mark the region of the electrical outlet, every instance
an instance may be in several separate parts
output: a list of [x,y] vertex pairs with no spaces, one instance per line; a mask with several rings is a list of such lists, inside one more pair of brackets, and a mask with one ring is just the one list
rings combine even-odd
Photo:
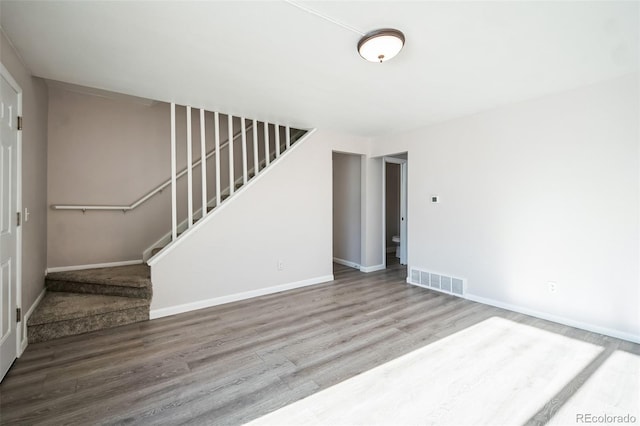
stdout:
[[557,291],[557,283],[553,281],[549,281],[547,284],[549,293],[556,293]]
[[277,267],[278,271],[280,271],[284,270],[285,266],[284,261],[282,260],[278,260]]

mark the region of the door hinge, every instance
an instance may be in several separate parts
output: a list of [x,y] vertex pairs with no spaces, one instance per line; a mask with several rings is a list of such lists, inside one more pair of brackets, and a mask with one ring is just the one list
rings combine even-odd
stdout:
[[16,308],[16,320],[17,322],[21,322],[21,308],[17,307],[19,308]]
[[21,224],[21,212],[17,212],[17,226],[19,227]]
[[22,116],[17,116],[17,130],[22,130],[23,128],[23,120]]

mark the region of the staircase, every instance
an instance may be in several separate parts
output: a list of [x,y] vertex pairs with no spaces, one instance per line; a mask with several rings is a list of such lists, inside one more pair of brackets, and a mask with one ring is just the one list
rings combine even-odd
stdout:
[[28,320],[28,342],[34,343],[133,323],[149,319],[149,310],[152,293],[150,269],[146,264],[53,273],[48,274],[45,281],[46,294],[34,313]]
[[[207,215],[233,195],[247,183],[264,171],[267,167],[307,134],[308,130],[298,129],[291,129],[290,138],[287,142],[284,138],[276,138],[276,144],[267,151],[265,146],[267,154],[260,157],[254,154],[258,167],[252,166],[249,168],[245,168],[245,174],[239,176],[233,181],[233,185],[220,190],[220,197],[215,196],[206,202],[206,209]],[[150,247],[143,252],[143,257],[144,261],[148,261],[172,242],[172,232],[168,232]],[[176,239],[178,238],[193,225],[195,225],[206,216],[202,214],[203,208],[193,212],[191,221],[187,218],[176,225]],[[258,144],[263,145],[264,137]]]
[[[55,210],[111,211],[116,214],[135,209],[171,185],[172,195],[172,230],[142,253],[143,260],[147,261],[168,246],[177,243],[186,231],[195,232],[200,222],[219,206],[230,201],[247,183],[256,178],[305,135],[308,131],[252,120],[248,126],[244,119],[227,115],[227,140],[220,139],[220,113],[214,113],[215,131],[215,148],[207,152],[205,136],[201,139],[201,159],[192,160],[191,121],[191,107],[183,107],[187,115],[187,167],[178,173],[175,166],[176,132],[175,120],[176,106],[172,103],[171,128],[172,168],[171,179],[163,183],[130,205],[51,205]],[[152,295],[152,285],[150,277],[150,267],[145,264],[49,273],[45,280],[46,294],[27,322],[28,342],[33,343],[110,328],[133,323],[148,320]],[[188,213],[186,218],[178,223],[175,192],[177,179],[187,177],[188,187]],[[203,191],[199,209],[193,212],[193,204],[198,203],[192,193],[192,170],[200,166],[203,177]],[[215,189],[213,197],[206,197],[207,168],[215,178]],[[206,111],[200,110],[200,123],[204,123]],[[205,135],[203,126],[199,134]],[[222,166],[226,172],[221,175]]]

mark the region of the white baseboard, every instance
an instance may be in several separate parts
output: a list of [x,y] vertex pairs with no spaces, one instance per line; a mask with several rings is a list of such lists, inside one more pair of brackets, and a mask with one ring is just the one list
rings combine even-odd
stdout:
[[511,311],[520,313],[545,320],[596,333],[605,335],[624,340],[636,343],[640,343],[640,335],[637,335],[591,324],[535,310],[520,306],[502,302],[466,293],[464,297],[469,300],[487,305],[493,306]]
[[155,319],[163,317],[192,311],[233,302],[284,291],[328,282],[334,279],[333,274],[324,276],[313,278],[291,283],[274,286],[215,298],[184,304],[158,309],[154,309],[150,311],[150,319]]
[[338,264],[353,268],[360,270],[361,269],[361,265],[357,264],[357,263],[338,258],[334,257],[333,260],[333,262]]
[[139,260],[134,260],[114,262],[107,263],[93,264],[79,265],[71,266],[55,267],[47,268],[46,273],[61,272],[90,269],[112,267],[134,265],[143,263],[142,259]]
[[29,319],[33,313],[44,297],[46,292],[44,287],[41,292],[28,310],[24,315],[21,321],[21,329],[22,327],[21,336],[21,344],[19,345],[18,352],[17,356],[20,357],[26,348],[28,344],[27,324]]
[[368,266],[361,266],[360,269],[363,272],[367,273],[374,272],[386,269],[386,265],[384,264],[378,264],[380,265]]

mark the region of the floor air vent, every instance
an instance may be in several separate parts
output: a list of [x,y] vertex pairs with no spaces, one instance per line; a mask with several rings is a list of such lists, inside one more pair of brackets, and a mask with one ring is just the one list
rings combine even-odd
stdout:
[[412,267],[409,282],[416,285],[454,295],[461,296],[465,295],[466,284],[466,280],[449,276],[434,273],[413,268]]

